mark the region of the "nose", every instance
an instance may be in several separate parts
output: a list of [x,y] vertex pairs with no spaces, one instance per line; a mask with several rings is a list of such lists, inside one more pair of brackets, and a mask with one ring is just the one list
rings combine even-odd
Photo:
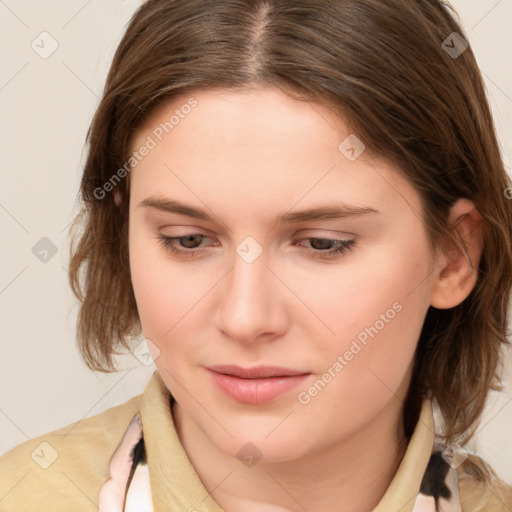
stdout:
[[265,251],[252,262],[236,253],[233,257],[233,266],[222,281],[219,291],[220,295],[219,305],[216,312],[216,324],[218,329],[231,338],[240,342],[249,343],[253,341],[269,340],[280,336],[286,331],[288,319],[285,304],[285,288],[273,271],[268,267],[269,259]]

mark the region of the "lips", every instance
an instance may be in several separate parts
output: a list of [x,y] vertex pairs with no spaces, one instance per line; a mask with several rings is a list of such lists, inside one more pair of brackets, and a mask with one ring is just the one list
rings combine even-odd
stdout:
[[261,366],[250,368],[244,368],[233,365],[217,365],[208,368],[211,370],[218,373],[237,377],[247,379],[278,377],[283,377],[310,374],[309,372],[303,371],[297,371],[289,368],[270,366]]
[[287,393],[296,387],[309,377],[311,373],[281,367],[265,366],[246,368],[230,365],[217,365],[207,369],[213,381],[224,394],[230,398],[242,403],[257,405],[267,402]]

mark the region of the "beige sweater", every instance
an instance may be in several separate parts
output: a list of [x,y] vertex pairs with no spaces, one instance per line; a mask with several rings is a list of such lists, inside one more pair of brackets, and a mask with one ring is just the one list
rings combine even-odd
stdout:
[[[222,512],[221,507],[212,498],[204,487],[182,446],[176,432],[169,403],[170,394],[159,374],[155,371],[143,394],[134,397],[123,404],[20,444],[0,458],[0,512],[98,512],[98,497],[100,489],[109,478],[110,460],[130,422],[139,411],[141,416],[150,477],[150,485],[154,511],[161,512],[194,510],[198,512]],[[431,453],[434,427],[431,404],[426,402],[423,407],[420,418],[401,464],[385,495],[373,512],[411,512],[426,467]],[[482,484],[471,477],[460,466],[458,470],[460,502],[463,512],[512,512],[512,490],[503,489],[497,484]]]

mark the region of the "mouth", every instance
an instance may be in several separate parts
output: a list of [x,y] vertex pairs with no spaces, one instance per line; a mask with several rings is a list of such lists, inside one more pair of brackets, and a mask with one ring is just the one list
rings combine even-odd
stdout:
[[292,390],[312,374],[306,371],[270,366],[261,366],[250,368],[244,368],[232,365],[218,365],[207,368],[214,382],[225,395],[239,402],[249,404],[258,405],[272,400]]

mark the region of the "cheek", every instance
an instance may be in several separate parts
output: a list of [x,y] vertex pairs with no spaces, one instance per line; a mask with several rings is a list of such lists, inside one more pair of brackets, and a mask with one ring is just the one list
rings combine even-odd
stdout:
[[130,266],[133,288],[143,332],[145,338],[151,340],[158,349],[158,358],[153,358],[162,375],[164,368],[173,373],[179,372],[180,361],[192,358],[201,348],[201,340],[205,339],[196,333],[205,326],[211,316],[206,309],[217,282],[221,279],[226,270],[214,268],[201,269],[201,265],[173,259],[154,234],[134,223],[130,226],[129,241]]
[[335,332],[324,336],[319,349],[324,365],[318,372],[329,371],[337,376],[321,392],[323,396],[339,399],[357,410],[368,405],[370,409],[387,400],[396,393],[401,392],[411,364],[429,303],[428,298],[429,280],[424,277],[428,275],[429,261],[427,249],[420,244],[415,248],[395,250],[382,247],[367,259],[355,262],[349,272],[344,269],[338,279],[317,283],[318,293],[310,295],[318,311],[323,311],[322,320]]
[[171,265],[167,260],[165,250],[158,240],[152,235],[141,229],[140,230],[135,223],[130,226],[129,241],[130,267],[132,282],[138,310],[145,336],[156,341],[164,339],[165,334],[169,332],[190,307],[196,293],[187,284],[182,273],[176,265]]
[[357,253],[350,254],[337,265],[319,266],[317,270],[309,274],[284,268],[279,269],[284,281],[294,283],[293,290],[316,316],[311,323],[324,341],[323,346],[328,350],[341,350],[354,339],[358,337],[363,341],[371,336],[370,331],[381,339],[388,332],[390,344],[408,343],[416,339],[429,303],[428,296],[429,279],[425,279],[429,274],[430,263],[426,248],[421,242],[415,247],[408,247],[404,244],[382,244],[363,248]]

